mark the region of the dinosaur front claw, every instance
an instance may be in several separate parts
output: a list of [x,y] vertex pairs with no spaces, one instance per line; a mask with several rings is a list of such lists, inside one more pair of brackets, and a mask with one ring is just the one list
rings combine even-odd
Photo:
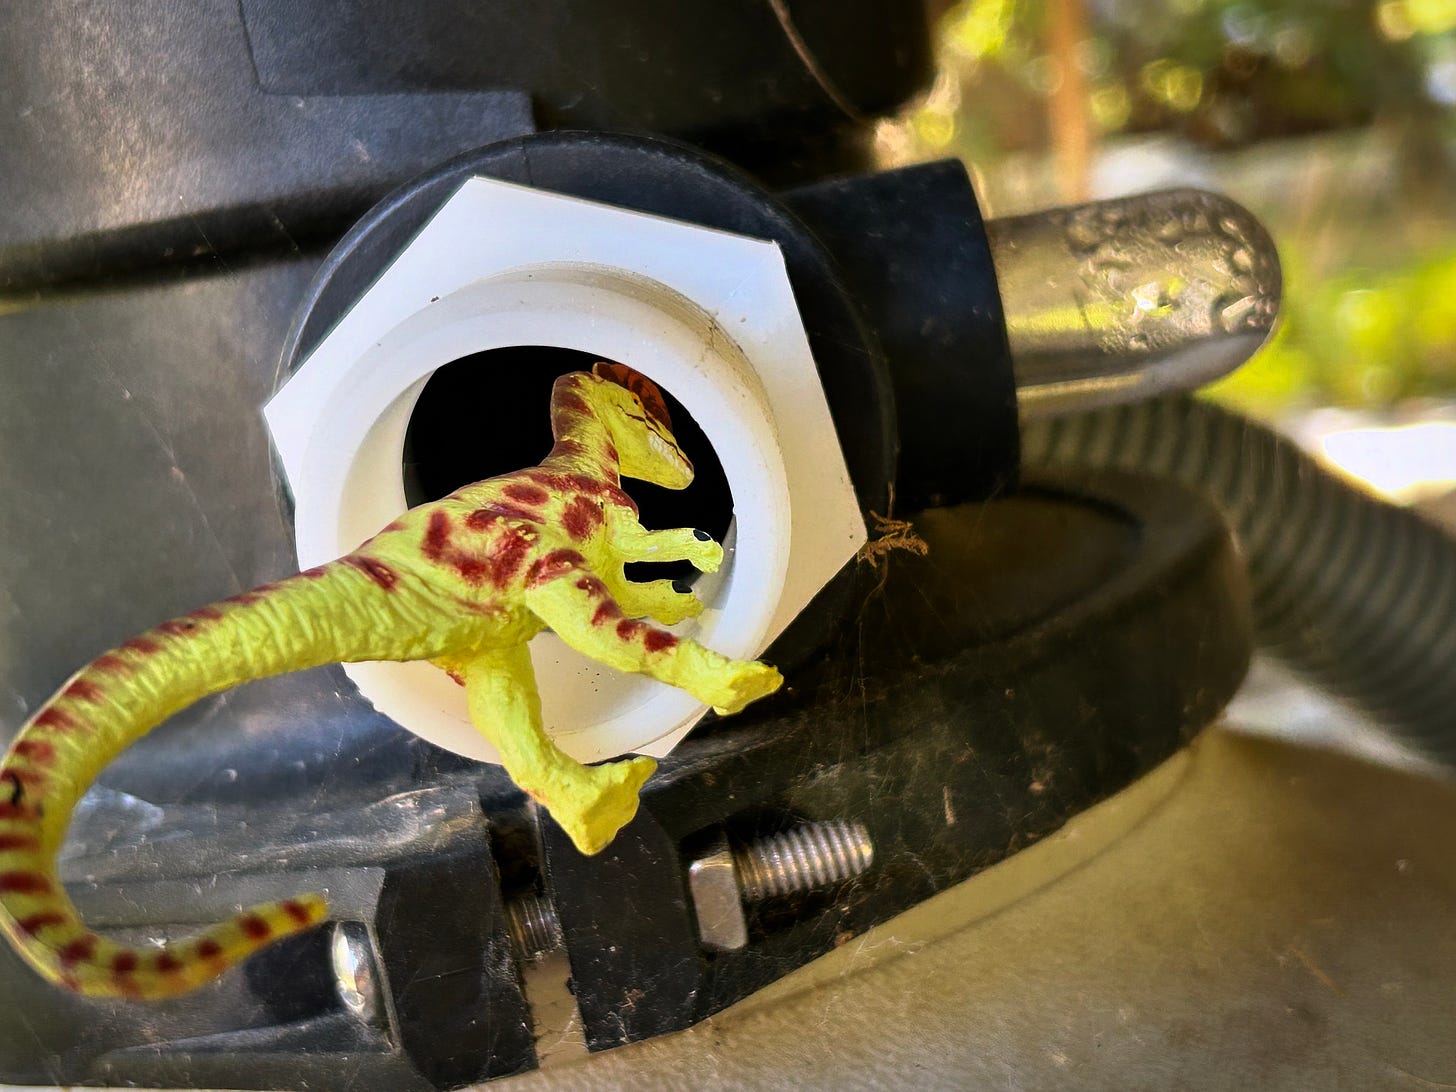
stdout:
[[736,663],[732,672],[722,683],[712,702],[713,710],[720,715],[730,715],[740,711],[749,704],[778,690],[784,681],[779,671],[771,665],[754,660]]
[[723,547],[717,542],[709,538],[705,540],[695,538],[686,559],[701,572],[708,573],[715,573],[720,567],[724,557]]
[[618,603],[629,617],[648,617],[667,627],[702,614],[704,605],[693,592],[691,585],[681,581],[658,580],[644,583],[628,583],[618,592]]
[[659,604],[655,610],[651,612],[651,617],[663,625],[673,625],[690,618],[695,618],[703,614],[704,604],[690,589],[683,593],[674,593],[670,599]]

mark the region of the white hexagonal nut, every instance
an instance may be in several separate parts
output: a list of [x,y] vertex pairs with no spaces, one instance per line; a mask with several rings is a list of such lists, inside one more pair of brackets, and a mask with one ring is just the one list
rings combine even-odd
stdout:
[[[866,531],[779,249],[776,244],[477,177],[464,182],[308,357],[266,407],[267,421],[294,496],[298,562],[304,569],[347,553],[406,510],[402,458],[406,429],[417,398],[434,370],[464,357],[507,346],[551,346],[588,352],[636,368],[674,395],[702,428],[726,473],[734,505],[722,570],[695,585],[708,609],[673,629],[733,658],[757,657],[864,544]],[[547,730],[567,753],[588,762],[629,752],[665,755],[708,710],[688,694],[644,677],[612,672],[543,632],[531,645]],[[463,690],[430,663],[363,663],[344,667],[362,693],[383,713],[439,746],[491,762],[496,753],[469,722]],[[482,429],[548,413],[548,406],[481,406]]]

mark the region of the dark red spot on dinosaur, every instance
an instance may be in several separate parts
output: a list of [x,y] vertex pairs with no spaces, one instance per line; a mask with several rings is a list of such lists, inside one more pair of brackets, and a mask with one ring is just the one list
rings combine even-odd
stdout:
[[478,585],[488,576],[489,566],[487,562],[476,557],[462,556],[453,561],[454,568],[463,581],[472,585]]
[[197,609],[191,612],[188,617],[206,621],[218,621],[223,617],[222,612],[215,606],[209,605]]
[[42,709],[32,723],[37,728],[47,728],[54,732],[73,732],[83,726],[78,720],[62,709],[58,709],[51,705],[51,709]]
[[648,626],[642,621],[630,619],[624,619],[618,623],[616,630],[617,636],[623,640],[633,640]]
[[523,472],[523,476],[556,493],[572,493],[605,497],[613,504],[636,513],[639,509],[630,496],[617,485],[602,479],[579,473],[563,474],[536,470]]
[[[37,727],[46,728],[56,731],[70,731],[78,728],[79,724],[74,717],[62,710],[52,706],[39,713],[33,723]],[[75,684],[65,692],[67,697],[74,696],[71,692]]]
[[489,567],[488,578],[494,587],[503,587],[517,576],[525,562],[532,548],[532,541],[520,534],[511,534],[500,538],[492,544],[486,559]]
[[609,483],[585,474],[575,473],[564,476],[563,484],[566,488],[589,495],[601,494],[609,490]]
[[312,923],[313,919],[307,907],[295,900],[289,899],[282,902],[282,909],[298,926],[306,926]]
[[196,953],[199,958],[205,961],[210,961],[222,958],[223,950],[219,942],[211,938],[204,938],[197,943]]
[[431,513],[423,545],[423,552],[426,558],[433,561],[440,559],[449,543],[451,532],[451,522],[448,514],[440,510],[436,510]]
[[39,840],[35,836],[22,834],[8,834],[0,833],[0,852],[20,850],[25,851],[37,851],[40,847]]
[[94,660],[91,666],[95,670],[111,674],[128,672],[133,668],[127,661],[112,653],[106,653]]
[[238,920],[239,927],[246,937],[255,941],[261,941],[267,939],[273,931],[270,925],[261,917],[255,914],[243,915]]
[[569,549],[558,549],[547,554],[532,565],[528,579],[530,587],[538,587],[545,583],[569,574],[585,563],[585,559],[579,552]]
[[15,784],[28,788],[36,788],[44,785],[48,776],[40,771],[10,767],[3,771],[3,778]]
[[603,525],[604,517],[600,504],[584,496],[577,496],[562,509],[561,524],[571,538],[580,541],[589,537]]
[[607,594],[606,585],[598,578],[588,573],[577,580],[576,587],[580,590],[585,592],[594,598],[600,597]]
[[32,936],[38,935],[40,931],[49,927],[67,924],[68,920],[66,915],[57,911],[42,911],[27,916],[17,921],[17,927],[23,932]]
[[516,506],[500,502],[490,502],[468,515],[466,519],[467,527],[473,530],[483,530],[497,519],[535,523],[541,522],[539,514]]
[[552,409],[564,411],[573,414],[590,414],[591,410],[587,402],[578,393],[568,390],[560,390],[553,393],[552,402]]
[[393,568],[373,558],[356,555],[351,555],[343,559],[346,563],[364,573],[385,591],[392,591],[398,582],[398,575]]
[[51,881],[44,874],[31,871],[18,870],[14,871],[0,872],[0,892],[24,894],[50,894],[54,890]]
[[644,648],[649,653],[656,653],[666,651],[676,647],[679,642],[677,637],[663,630],[653,628],[649,628],[643,639]]
[[55,747],[47,741],[35,739],[22,739],[13,744],[12,753],[17,756],[22,757],[35,764],[48,764],[54,760],[55,754]]
[[170,620],[162,623],[156,627],[156,631],[172,637],[188,637],[197,629],[197,623],[187,618]]
[[569,438],[564,438],[556,441],[550,454],[551,457],[577,457],[585,452],[585,446],[579,441]]
[[32,807],[12,802],[0,801],[0,820],[27,821],[34,821],[39,818],[38,810]]
[[591,621],[593,626],[600,626],[609,621],[620,619],[622,615],[622,611],[615,601],[608,599],[599,604],[593,614]]
[[550,496],[544,489],[532,484],[515,482],[504,487],[503,492],[505,496],[512,500],[523,504],[536,505],[546,504]]
[[[552,493],[587,492],[599,492],[603,486],[597,480],[586,475],[561,473],[537,469],[522,471],[521,476],[526,478]],[[574,480],[587,484],[588,488],[573,487]]]
[[57,953],[58,958],[62,966],[69,967],[81,962],[91,959],[94,954],[98,938],[94,935],[89,934],[78,938],[63,946]]
[[255,591],[241,593],[230,597],[224,602],[246,606],[255,604],[263,600],[264,596]]
[[104,692],[100,687],[85,679],[79,679],[72,682],[64,692],[64,697],[76,700],[82,700],[97,704],[103,700]]
[[308,579],[313,580],[323,579],[328,576],[329,570],[328,566],[324,565],[319,565],[303,571],[300,575]]
[[145,637],[138,636],[127,641],[121,646],[122,650],[145,656],[152,655],[160,651],[160,646],[155,642]]
[[156,971],[165,974],[173,974],[183,969],[183,963],[175,955],[166,951],[161,951],[154,957],[153,964]]
[[139,960],[136,952],[126,951],[116,953],[111,962],[111,970],[119,975],[127,975],[132,973],[136,970]]
[[585,557],[577,551],[567,548],[550,551],[543,560],[549,565],[569,567],[585,566]]

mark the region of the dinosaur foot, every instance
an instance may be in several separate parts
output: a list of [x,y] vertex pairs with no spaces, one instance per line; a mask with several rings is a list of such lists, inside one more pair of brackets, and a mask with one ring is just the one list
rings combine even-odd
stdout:
[[581,773],[551,799],[541,801],[579,850],[586,855],[594,855],[607,846],[621,828],[635,816],[639,802],[639,790],[658,765],[651,757],[639,756],[628,759],[592,767],[581,767]]

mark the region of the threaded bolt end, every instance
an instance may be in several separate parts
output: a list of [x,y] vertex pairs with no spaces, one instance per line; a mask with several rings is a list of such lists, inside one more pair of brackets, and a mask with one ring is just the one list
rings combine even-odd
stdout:
[[744,900],[751,901],[837,884],[865,872],[873,862],[873,846],[864,824],[845,820],[807,824],[755,842],[734,853],[734,860]]
[[541,895],[529,894],[507,902],[507,915],[511,935],[523,957],[529,961],[562,947],[564,940],[559,920],[552,904]]

